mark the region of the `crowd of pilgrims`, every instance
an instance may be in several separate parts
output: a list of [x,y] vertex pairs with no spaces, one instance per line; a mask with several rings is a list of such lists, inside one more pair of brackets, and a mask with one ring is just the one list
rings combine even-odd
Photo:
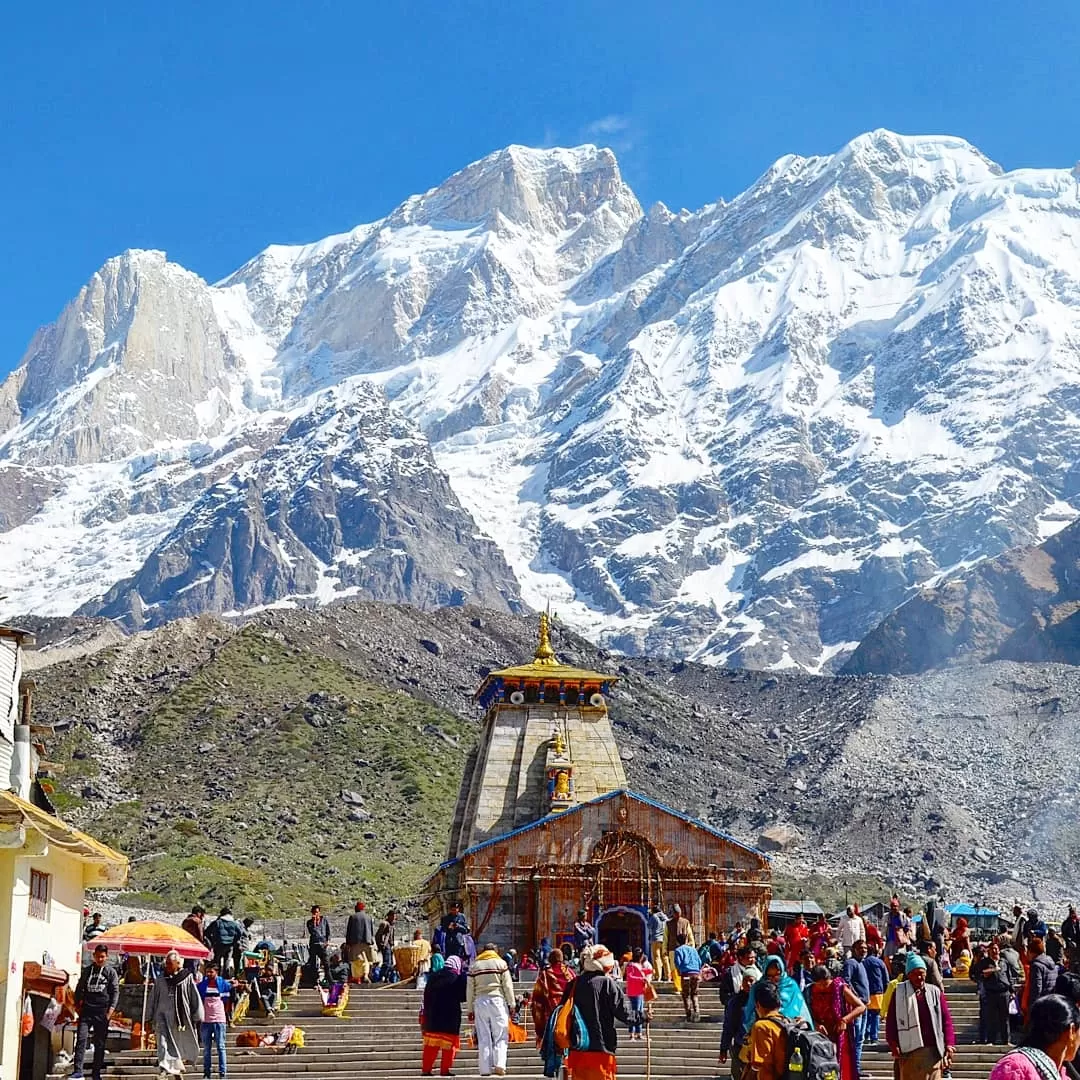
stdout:
[[[638,946],[618,957],[596,940],[596,931],[582,911],[561,948],[544,939],[520,959],[512,948],[501,953],[493,942],[476,951],[460,908],[454,906],[436,931],[421,1020],[424,1038],[422,1073],[450,1074],[460,1042],[464,1008],[479,1050],[479,1075],[505,1074],[507,1047],[525,1007],[529,1007],[546,1075],[556,1076],[564,1056],[553,1047],[551,1030],[560,1002],[573,1001],[587,1030],[587,1051],[571,1050],[565,1063],[577,1080],[612,1080],[616,1071],[616,1020],[624,1025],[631,1041],[646,1037],[656,983],[670,981],[681,995],[688,1022],[701,1018],[701,989],[717,990],[717,1007],[723,1013],[720,1058],[735,1080],[782,1080],[788,1071],[784,1051],[792,1026],[803,1025],[829,1039],[835,1047],[839,1080],[870,1080],[863,1066],[863,1046],[885,1043],[893,1055],[897,1080],[938,1080],[949,1075],[957,1039],[948,1003],[948,980],[972,980],[979,999],[979,1044],[1018,1045],[995,1066],[992,1080],[1080,1080],[1072,1062],[1080,1041],[1080,919],[1073,907],[1059,929],[1049,927],[1034,910],[1015,909],[1011,930],[977,940],[964,916],[952,921],[942,905],[930,899],[918,918],[894,896],[881,928],[850,905],[834,928],[823,915],[811,924],[801,914],[783,931],[764,931],[757,918],[696,944],[691,926],[676,904],[668,914],[654,906],[648,922],[648,951]],[[538,968],[531,994],[515,997],[514,979],[527,967]]]
[[[701,1019],[703,986],[723,1013],[719,1057],[735,1080],[784,1080],[789,1073],[784,1051],[793,1028],[804,1026],[834,1044],[837,1080],[871,1080],[863,1065],[863,1047],[885,1041],[895,1060],[896,1080],[947,1080],[957,1040],[949,1006],[946,980],[970,979],[978,986],[980,1044],[1019,1045],[996,1064],[990,1080],[1080,1080],[1073,1060],[1080,1045],[1080,920],[1073,906],[1059,929],[1048,926],[1035,910],[1014,909],[1011,930],[977,941],[963,916],[951,923],[945,908],[931,898],[918,918],[894,896],[881,928],[850,905],[833,928],[823,915],[811,924],[801,914],[783,931],[764,931],[758,918],[697,944],[691,923],[677,906],[649,911],[646,943],[617,956],[600,941],[584,910],[555,947],[547,937],[522,955],[489,942],[478,949],[460,905],[452,904],[429,940],[414,932],[417,984],[423,989],[421,1073],[451,1075],[466,1017],[482,1076],[505,1075],[509,1041],[526,1039],[525,1014],[530,1014],[546,1076],[555,1077],[564,1065],[578,1080],[615,1080],[618,1021],[632,1041],[647,1038],[656,983],[671,983],[680,995],[688,1022]],[[227,908],[205,929],[198,906],[183,924],[216,954],[201,970],[171,953],[162,969],[143,973],[136,957],[110,976],[106,948],[94,940],[105,929],[96,915],[83,936],[94,955],[74,995],[81,1014],[74,1076],[79,1076],[89,1035],[97,1038],[115,1007],[119,981],[155,980],[147,1014],[157,1038],[160,1069],[182,1074],[184,1061],[203,1057],[204,1075],[210,1075],[212,1049],[217,1051],[219,1075],[225,1076],[224,1025],[238,993],[249,996],[272,1018],[282,983],[272,939],[253,941],[252,919],[236,922]],[[329,951],[330,926],[316,905],[307,923],[308,965],[331,984],[392,978],[396,915],[392,910],[378,926],[358,901],[340,950]],[[555,1029],[569,1002],[583,1030],[575,1045],[559,1047]],[[536,971],[530,992],[519,996],[514,983],[530,968]],[[98,1050],[92,1075],[100,1077],[102,1061]]]

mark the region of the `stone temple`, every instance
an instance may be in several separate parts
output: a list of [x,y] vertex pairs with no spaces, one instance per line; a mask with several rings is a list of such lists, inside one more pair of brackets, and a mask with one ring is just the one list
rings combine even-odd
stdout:
[[425,884],[425,908],[434,923],[455,899],[461,904],[478,943],[489,940],[521,950],[534,948],[545,936],[555,945],[570,940],[577,912],[585,908],[602,941],[620,953],[645,941],[646,919],[650,906],[680,904],[693,926],[697,940],[756,914],[764,920],[772,890],[769,863],[764,854],[678,811],[629,790],[607,705],[615,676],[560,664],[551,645],[547,615],[540,615],[539,641],[532,662],[489,673],[475,695],[484,715],[477,746],[467,762],[449,838],[447,857]]

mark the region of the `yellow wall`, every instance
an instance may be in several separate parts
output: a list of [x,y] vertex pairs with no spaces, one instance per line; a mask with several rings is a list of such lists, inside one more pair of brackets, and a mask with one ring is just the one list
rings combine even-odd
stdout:
[[[47,845],[41,836],[28,828],[26,848],[0,850],[0,979],[0,1080],[15,1080],[18,1060],[22,998],[21,994],[23,965],[26,960],[41,962],[47,951],[57,966],[65,969],[75,978],[79,973],[84,889],[84,864],[56,845]],[[31,918],[29,914],[30,873],[33,868],[52,875],[47,920]],[[28,857],[28,852],[48,849],[45,855]]]

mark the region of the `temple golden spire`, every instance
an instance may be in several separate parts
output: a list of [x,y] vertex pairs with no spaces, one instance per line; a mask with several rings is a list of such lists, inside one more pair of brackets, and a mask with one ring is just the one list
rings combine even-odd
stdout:
[[550,642],[549,629],[549,617],[546,612],[542,612],[539,617],[539,639],[534,655],[534,664],[544,666],[558,666],[558,660]]

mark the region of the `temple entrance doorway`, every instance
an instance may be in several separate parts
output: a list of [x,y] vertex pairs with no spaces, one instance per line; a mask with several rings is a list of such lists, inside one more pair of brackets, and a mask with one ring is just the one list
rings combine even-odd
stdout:
[[600,916],[597,926],[597,935],[599,943],[605,945],[619,959],[635,947],[645,948],[646,927],[644,915],[633,908],[625,907],[609,908]]

